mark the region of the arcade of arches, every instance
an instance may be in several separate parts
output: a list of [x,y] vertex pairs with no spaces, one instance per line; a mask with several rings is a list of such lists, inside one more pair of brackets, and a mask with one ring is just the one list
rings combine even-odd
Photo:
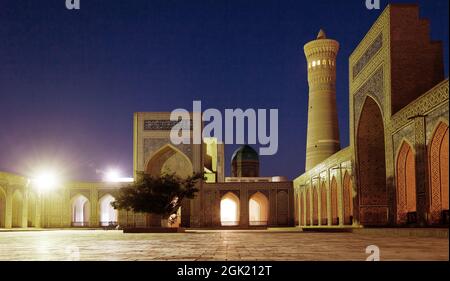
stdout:
[[[45,199],[44,195],[39,196],[35,193],[17,189],[13,193],[10,203],[10,217],[7,216],[7,196],[0,187],[0,228],[15,228],[38,227],[95,227],[117,225],[118,217],[118,212],[112,208],[110,203],[114,201],[114,197],[108,193],[103,196],[96,204],[91,204],[91,202],[84,194],[78,194],[72,197],[66,206],[70,206],[70,208],[65,209],[60,197],[56,196],[49,196]],[[91,206],[98,208],[96,212],[91,212]]]
[[[249,222],[249,226],[264,226],[268,225],[269,211],[269,201],[265,195],[261,192],[257,192],[250,197],[248,206]],[[228,192],[223,196],[221,200],[220,206],[221,226],[238,226],[240,221],[240,202],[238,197],[232,192]]]
[[[105,227],[118,226],[145,227],[166,224],[157,216],[121,210],[114,210],[111,203],[118,192],[127,183],[103,183],[69,183],[47,194],[35,194],[24,187],[17,187],[13,184],[8,184],[8,190],[0,186],[0,221],[1,227],[11,228],[36,227]],[[243,227],[288,226],[293,225],[293,205],[292,182],[277,179],[257,177],[253,178],[232,178],[227,182],[200,182],[200,192],[195,200],[186,201],[180,210],[177,223],[169,226],[175,227],[180,224],[186,227],[192,226],[207,227]],[[162,144],[152,153],[147,156],[148,160],[145,170],[152,175],[157,176],[175,171],[177,175],[184,177],[193,173],[195,166],[187,153],[189,149],[180,149],[169,144]],[[199,200],[204,208],[199,210]],[[215,169],[210,165],[211,170]]]
[[[314,185],[308,188],[297,189],[296,220],[300,226],[354,226],[362,221],[357,221],[358,215],[357,209],[361,202],[361,195],[358,195],[351,170],[344,170],[350,163],[344,163],[342,168],[333,170],[340,172],[332,176],[330,185],[327,181],[322,181],[320,190]],[[449,180],[448,169],[449,126],[441,120],[432,132],[427,148],[427,164],[425,168],[428,177],[426,195],[428,202],[425,208],[426,212],[426,225],[448,225],[449,196],[448,191]],[[413,146],[407,141],[402,141],[395,156],[395,200],[389,208],[395,211],[395,216],[392,224],[399,225],[411,224],[418,225],[418,221],[417,170],[416,160],[417,156]],[[383,221],[374,221],[378,225]],[[317,217],[322,218],[317,221]]]

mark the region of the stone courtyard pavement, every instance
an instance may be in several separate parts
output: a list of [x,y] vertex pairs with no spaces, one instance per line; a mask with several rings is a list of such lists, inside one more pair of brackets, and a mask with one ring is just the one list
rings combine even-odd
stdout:
[[347,233],[318,233],[255,231],[232,231],[228,230],[214,231],[203,231],[183,233],[145,234],[124,234],[120,231],[88,230],[53,230],[43,231],[0,232],[0,260],[145,260],[171,260],[186,261],[205,260],[254,261],[259,260],[282,261],[295,261],[345,260],[364,261],[368,255],[364,252],[368,245],[377,245],[380,249],[381,260],[449,260],[449,242],[447,238],[401,237],[386,237]]

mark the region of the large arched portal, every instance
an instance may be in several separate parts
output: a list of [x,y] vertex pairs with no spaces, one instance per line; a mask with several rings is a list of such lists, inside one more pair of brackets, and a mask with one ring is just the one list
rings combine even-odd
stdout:
[[230,192],[227,192],[222,198],[220,204],[220,211],[221,225],[224,226],[235,226],[239,225],[240,219],[240,203],[239,199],[234,193]]
[[[152,156],[147,163],[146,168],[146,173],[153,176],[157,177],[163,174],[174,174],[182,178],[185,178],[193,175],[193,166],[189,158],[184,153],[174,146],[170,144],[166,144],[157,151]],[[180,208],[178,213],[177,218],[175,225],[183,224],[184,225],[189,225],[189,203],[187,199],[182,208]],[[183,210],[187,210],[184,213]]]
[[6,213],[6,195],[2,188],[0,186],[0,228],[4,228],[5,227]]
[[269,202],[266,196],[260,192],[257,192],[250,197],[249,202],[249,224],[253,226],[267,225],[268,223],[269,206]]
[[72,198],[72,226],[82,227],[85,226],[89,226],[90,208],[90,203],[88,199],[84,196],[80,194],[79,194]]
[[106,226],[117,225],[118,217],[118,212],[112,207],[111,203],[115,201],[115,199],[112,195],[108,194],[107,194],[103,196],[102,197],[99,201],[100,226]]
[[396,216],[397,224],[405,224],[407,221],[407,214],[416,212],[416,196],[415,157],[414,153],[411,147],[407,142],[403,142],[398,154],[396,164],[396,198],[397,204],[396,206],[397,212]]
[[345,173],[343,181],[343,193],[344,213],[344,224],[347,225],[352,225],[353,223],[353,190],[351,178],[347,171]]
[[430,223],[435,224],[444,223],[448,224],[449,202],[449,126],[441,122],[437,127],[429,146],[430,179],[430,189],[429,193],[430,201]]
[[22,193],[18,190],[16,190],[13,195],[12,206],[12,227],[24,227],[23,220],[23,197]]
[[174,173],[179,176],[183,178],[193,175],[193,169],[192,164],[188,157],[183,153],[173,146],[169,144],[163,147],[156,152],[151,158],[148,162],[146,172],[151,175],[155,176],[159,176],[165,173]]
[[379,106],[371,97],[367,97],[363,106],[358,125],[356,135],[358,178],[358,188],[360,212],[360,220],[362,225],[380,225],[387,224],[388,208],[387,198],[386,179],[384,128],[383,118]]

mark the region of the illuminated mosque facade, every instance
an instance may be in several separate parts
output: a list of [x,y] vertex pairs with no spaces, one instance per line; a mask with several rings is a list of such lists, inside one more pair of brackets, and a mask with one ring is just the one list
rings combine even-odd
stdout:
[[[225,177],[224,145],[213,138],[205,138],[203,144],[187,144],[173,145],[170,141],[170,131],[174,124],[168,112],[143,112],[134,114],[133,149],[133,173],[143,172],[156,176],[170,170],[182,176],[204,171],[207,180],[199,184],[199,191],[195,199],[184,201],[177,226],[196,228],[254,228],[276,226],[298,226],[302,228],[344,228],[370,226],[415,226],[448,225],[448,155],[449,85],[444,76],[443,50],[442,43],[430,40],[429,21],[420,18],[418,5],[389,5],[373,25],[349,58],[349,95],[350,145],[344,149],[340,147],[336,103],[336,59],[339,49],[339,42],[329,38],[322,29],[316,39],[306,44],[304,49],[307,60],[309,90],[306,171],[292,181],[282,177],[261,177],[259,173],[259,156],[252,147],[245,145],[234,152],[230,165],[232,176]],[[40,228],[97,227],[114,225],[133,227],[153,226],[161,221],[155,216],[111,209],[110,204],[127,183],[119,182],[68,182],[49,192],[35,190],[26,177],[0,172],[0,228]]]
[[329,63],[336,55],[339,46],[336,41],[327,39],[323,31],[314,42],[305,45],[305,52],[308,59],[308,76],[310,94],[306,172],[294,180],[295,198],[295,224],[304,227],[387,226],[405,226],[448,225],[449,208],[448,203],[449,197],[448,158],[449,82],[444,77],[443,47],[442,42],[430,40],[430,21],[420,18],[418,5],[388,5],[349,58],[349,96],[350,146],[341,149],[338,142],[334,87],[335,75],[333,63]]

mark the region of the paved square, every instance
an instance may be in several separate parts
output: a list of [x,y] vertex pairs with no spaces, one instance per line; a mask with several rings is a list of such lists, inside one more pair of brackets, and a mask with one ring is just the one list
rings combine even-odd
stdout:
[[246,260],[269,260],[273,261],[286,260],[314,260],[349,260],[364,261],[368,255],[364,252],[368,245],[377,245],[381,252],[381,260],[449,260],[449,240],[444,238],[402,237],[385,237],[347,233],[311,233],[289,232],[253,231],[201,231],[189,233],[157,234],[124,234],[120,231],[88,230],[52,230],[49,231],[0,232],[0,260],[74,260],[78,259],[85,260],[178,260],[182,261],[207,260],[229,260],[233,261]]

